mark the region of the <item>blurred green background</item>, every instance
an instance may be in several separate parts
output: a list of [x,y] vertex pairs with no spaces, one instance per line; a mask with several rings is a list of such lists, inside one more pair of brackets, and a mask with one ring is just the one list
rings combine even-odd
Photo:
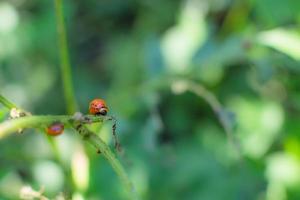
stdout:
[[[120,158],[131,178],[141,199],[154,200],[236,200],[269,200],[300,199],[300,7],[299,0],[145,0],[97,0],[75,1],[66,0],[64,4],[75,94],[79,105],[79,111],[87,114],[89,101],[96,97],[105,98],[110,109],[110,113],[118,119],[118,134],[126,155]],[[52,199],[59,195],[74,199],[106,200],[125,199],[124,189],[111,167],[102,156],[97,155],[94,149],[83,142],[74,131],[67,129],[63,135],[55,138],[59,149],[60,163],[44,133],[30,129],[20,135],[14,134],[0,141],[0,199],[20,199],[20,190],[26,186],[38,191],[44,188],[44,195]],[[66,108],[62,86],[53,0],[1,0],[0,5],[0,93],[23,108],[35,114],[66,114]],[[111,134],[111,124],[106,123],[98,133],[113,148]],[[233,148],[224,130],[224,123],[241,149]],[[190,81],[197,87],[209,90],[204,96],[190,89],[186,81]],[[223,105],[216,113],[212,109],[209,100],[214,96]],[[8,110],[0,105],[0,120],[4,121],[8,114]],[[242,161],[236,154],[242,155]]]

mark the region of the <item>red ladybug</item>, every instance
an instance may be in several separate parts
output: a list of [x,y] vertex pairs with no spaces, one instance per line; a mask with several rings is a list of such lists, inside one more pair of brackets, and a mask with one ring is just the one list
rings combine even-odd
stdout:
[[108,109],[106,105],[106,102],[102,99],[95,99],[91,101],[89,105],[89,113],[95,115],[106,115],[108,111]]
[[48,127],[47,127],[46,131],[48,135],[55,136],[62,134],[64,130],[64,125],[62,123],[56,122],[52,124]]

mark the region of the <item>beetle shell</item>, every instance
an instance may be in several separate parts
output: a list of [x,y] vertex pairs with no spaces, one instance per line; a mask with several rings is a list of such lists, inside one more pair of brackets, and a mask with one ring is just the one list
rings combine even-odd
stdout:
[[107,109],[106,102],[102,99],[94,99],[94,100],[90,102],[89,109],[90,114],[97,115],[106,115],[108,111],[108,107]]
[[64,130],[64,125],[61,123],[53,123],[53,124],[48,127],[47,127],[46,131],[48,135],[55,136],[62,134]]

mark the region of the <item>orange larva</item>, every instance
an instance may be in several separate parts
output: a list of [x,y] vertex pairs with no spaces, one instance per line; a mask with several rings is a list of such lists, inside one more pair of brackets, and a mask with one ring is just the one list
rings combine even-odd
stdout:
[[102,99],[95,99],[91,101],[89,105],[89,113],[95,115],[106,115],[108,111],[108,109],[106,105],[106,102]]
[[64,125],[62,123],[56,122],[47,127],[46,131],[48,135],[55,136],[62,134],[64,130]]

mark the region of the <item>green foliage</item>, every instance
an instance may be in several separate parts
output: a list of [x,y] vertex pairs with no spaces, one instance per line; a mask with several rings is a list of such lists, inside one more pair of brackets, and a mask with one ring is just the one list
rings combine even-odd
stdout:
[[[299,94],[300,22],[300,3],[296,0],[281,1],[263,0],[230,1],[226,0],[173,0],[157,1],[114,0],[106,1],[92,0],[88,1],[64,1],[70,61],[74,91],[80,113],[87,113],[89,101],[97,97],[104,98],[107,102],[110,114],[118,119],[117,132],[125,152],[120,158],[142,199],[172,200],[177,199],[217,199],[266,199],[271,200],[300,199],[300,146],[299,125],[300,98]],[[52,199],[61,193],[74,199],[124,199],[126,195],[122,186],[108,163],[90,147],[84,144],[72,130],[67,128],[64,134],[54,139],[58,155],[42,132],[29,129],[22,134],[14,134],[0,140],[0,199],[18,199],[22,187],[29,184],[36,192],[44,187],[43,195]],[[50,114],[64,115],[75,107],[75,102],[68,108],[64,102],[64,89],[59,61],[59,46],[55,22],[55,1],[35,1],[5,0],[0,3],[0,93],[22,108],[38,115]],[[89,129],[95,131],[107,144],[113,144],[110,127],[97,125]],[[0,121],[6,121],[10,110],[0,105]]]

